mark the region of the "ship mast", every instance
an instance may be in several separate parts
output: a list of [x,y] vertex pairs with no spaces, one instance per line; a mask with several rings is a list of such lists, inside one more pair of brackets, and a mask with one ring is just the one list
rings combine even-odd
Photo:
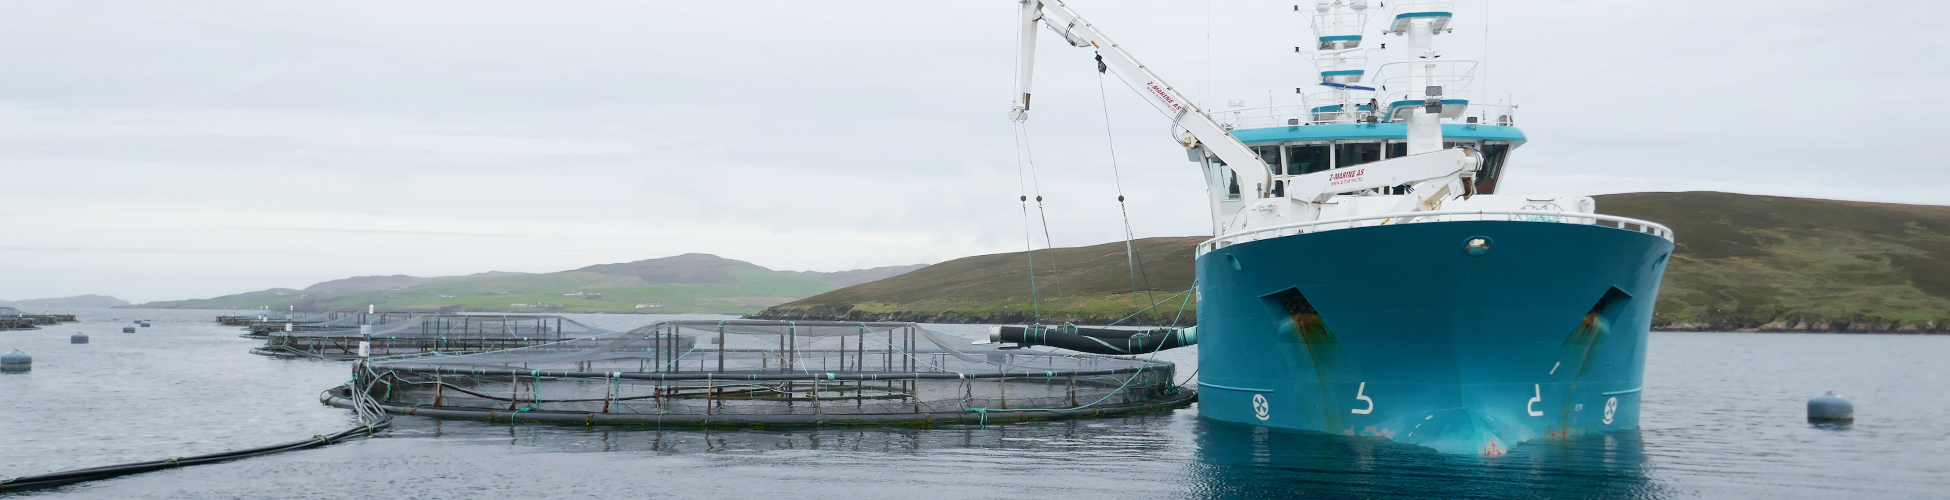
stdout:
[[[1340,122],[1358,122],[1364,120],[1374,112],[1357,101],[1353,91],[1373,91],[1371,87],[1353,85],[1363,81],[1366,71],[1366,49],[1362,47],[1363,33],[1367,22],[1369,6],[1367,0],[1324,0],[1316,3],[1309,20],[1317,39],[1313,59],[1321,84],[1331,88],[1326,97],[1332,104],[1312,106],[1313,121]],[[1295,10],[1305,13],[1296,5]]]
[[1432,45],[1433,36],[1445,31],[1452,15],[1454,0],[1397,0],[1392,26],[1387,33],[1407,36],[1407,58],[1409,62],[1410,80],[1406,101],[1423,101],[1421,106],[1413,106],[1405,111],[1407,126],[1407,154],[1414,155],[1444,149],[1440,120],[1443,110],[1443,89],[1434,76],[1436,60],[1442,56]]

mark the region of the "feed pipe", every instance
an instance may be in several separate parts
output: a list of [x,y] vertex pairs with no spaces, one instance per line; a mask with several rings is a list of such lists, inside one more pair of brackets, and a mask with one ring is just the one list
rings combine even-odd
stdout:
[[934,379],[969,379],[1047,377],[1054,373],[1061,375],[1092,376],[1134,373],[1169,369],[1167,365],[1158,363],[1141,366],[1108,369],[1052,371],[1044,370],[1028,370],[985,372],[910,372],[902,371],[880,372],[830,372],[772,373],[680,372],[675,373],[645,372],[584,372],[508,369],[459,369],[438,367],[374,365],[374,370],[426,374],[486,375],[511,374],[526,377],[625,379],[663,381],[694,380],[738,381],[788,381],[801,380],[824,381],[872,381]]
[[1123,330],[1081,327],[1067,324],[1059,325],[997,326],[991,327],[990,342],[1009,342],[1024,346],[1043,345],[1086,353],[1116,355],[1144,354],[1161,350],[1196,345],[1197,341],[1196,327],[1179,328],[1159,328],[1147,330]]
[[276,445],[204,455],[73,470],[0,480],[0,493],[56,486],[186,466],[214,463],[282,452],[319,447],[364,434],[369,435],[374,432],[390,427],[389,421],[369,426],[362,425],[335,434],[315,436],[311,439]]

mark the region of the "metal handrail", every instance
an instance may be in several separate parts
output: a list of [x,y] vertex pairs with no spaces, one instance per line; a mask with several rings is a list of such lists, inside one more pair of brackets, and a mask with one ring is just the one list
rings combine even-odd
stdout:
[[[1202,256],[1214,250],[1235,244],[1306,233],[1394,224],[1458,221],[1457,216],[1476,216],[1476,221],[1497,220],[1489,217],[1500,217],[1506,221],[1564,223],[1613,227],[1624,230],[1651,234],[1673,242],[1674,236],[1670,229],[1660,224],[1632,218],[1591,213],[1527,210],[1458,210],[1454,211],[1428,211],[1372,215],[1285,224],[1217,237],[1200,243],[1197,249],[1197,256]],[[1380,221],[1371,225],[1359,222]],[[1427,220],[1433,217],[1445,220]]]
[[[1332,106],[1333,102],[1310,104],[1227,109],[1215,112],[1213,117],[1235,129],[1252,129],[1294,126],[1287,123],[1287,119],[1298,119],[1298,123],[1310,125],[1363,123],[1368,111],[1350,111],[1359,105],[1366,105],[1365,101],[1348,106],[1341,119],[1318,120],[1311,109],[1318,106]],[[1514,125],[1516,105],[1471,103],[1469,115],[1478,117],[1481,125]],[[1467,124],[1460,119],[1444,119],[1445,124]],[[1497,117],[1510,116],[1509,122],[1499,122]],[[1377,112],[1385,113],[1387,103],[1382,102],[1383,109]]]

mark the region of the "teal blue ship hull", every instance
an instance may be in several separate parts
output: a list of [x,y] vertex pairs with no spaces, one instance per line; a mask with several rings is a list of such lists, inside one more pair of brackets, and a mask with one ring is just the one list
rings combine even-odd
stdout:
[[[1198,257],[1201,415],[1218,420],[1357,436],[1377,436],[1457,454],[1502,455],[1512,446],[1535,439],[1597,433],[1638,427],[1646,342],[1655,300],[1672,243],[1652,234],[1600,226],[1545,222],[1484,221],[1419,223],[1326,231],[1230,245]],[[1482,237],[1489,250],[1469,253],[1466,242]]]

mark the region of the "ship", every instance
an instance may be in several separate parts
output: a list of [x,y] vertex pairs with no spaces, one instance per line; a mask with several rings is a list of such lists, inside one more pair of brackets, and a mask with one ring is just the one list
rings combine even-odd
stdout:
[[[1099,72],[1114,74],[1172,119],[1173,132],[1204,175],[1214,237],[1196,247],[1197,330],[1176,332],[1170,346],[1198,344],[1198,411],[1202,419],[1384,439],[1449,453],[1500,456],[1521,443],[1638,428],[1647,342],[1660,282],[1674,247],[1671,229],[1653,222],[1601,214],[1590,196],[1502,193],[1513,153],[1527,142],[1512,103],[1484,104],[1470,99],[1478,62],[1443,57],[1435,39],[1453,32],[1454,0],[1330,0],[1295,9],[1313,30],[1301,48],[1313,61],[1297,105],[1209,110],[1197,106],[1060,0],[1023,0],[1013,120],[1027,120],[1036,33],[1045,27],[1073,46],[1096,51]],[[1065,328],[1014,328],[1013,341]],[[1396,59],[1370,68],[1369,59]]]

